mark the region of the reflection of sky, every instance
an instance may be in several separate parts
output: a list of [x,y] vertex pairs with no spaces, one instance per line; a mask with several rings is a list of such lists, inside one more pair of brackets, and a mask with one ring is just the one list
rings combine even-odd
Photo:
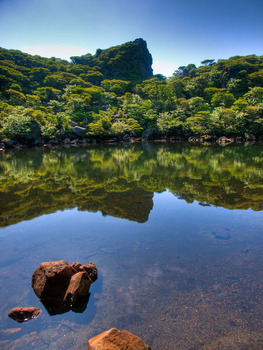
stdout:
[[[212,275],[218,273],[218,266],[215,260],[223,264],[222,257],[232,259],[233,254],[243,258],[242,251],[246,259],[251,259],[262,242],[262,234],[263,220],[262,213],[249,210],[229,210],[222,208],[201,206],[196,202],[189,204],[179,199],[170,192],[154,193],[154,205],[147,222],[139,223],[95,213],[80,211],[76,209],[61,211],[0,229],[0,275],[5,277],[5,287],[0,290],[6,306],[0,311],[3,322],[0,328],[14,328],[14,323],[6,315],[9,308],[19,305],[32,305],[43,308],[31,290],[31,275],[40,262],[64,259],[70,263],[77,260],[81,263],[94,262],[98,268],[99,274],[98,280],[90,288],[91,296],[87,309],[83,314],[69,313],[50,318],[44,310],[37,320],[30,321],[17,336],[38,330],[39,332],[51,325],[49,332],[57,332],[53,322],[62,323],[68,321],[77,333],[81,324],[85,326],[85,331],[81,336],[87,339],[87,324],[97,330],[102,323],[106,329],[117,326],[126,328],[142,320],[145,311],[144,323],[157,331],[161,314],[173,306],[173,299],[183,292],[187,307],[193,302],[187,294],[201,285],[209,291],[215,281],[223,288],[225,272],[221,275]],[[212,234],[223,229],[228,228],[232,239],[225,241],[216,239]],[[166,328],[175,333],[175,323]],[[238,260],[237,266],[242,266]],[[200,299],[198,290],[196,296]],[[248,264],[243,260],[244,266]]]

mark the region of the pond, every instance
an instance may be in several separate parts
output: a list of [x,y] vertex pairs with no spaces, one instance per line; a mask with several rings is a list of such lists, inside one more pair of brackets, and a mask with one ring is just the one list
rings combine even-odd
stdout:
[[[99,145],[79,147],[25,150],[2,154],[0,160],[0,267],[1,287],[0,324],[0,349],[87,349],[88,339],[113,327],[130,331],[143,339],[153,349],[258,349],[263,347],[263,253],[263,145],[204,146],[176,143],[164,144]],[[31,288],[32,274],[41,262],[57,260],[77,261],[83,264],[91,262],[98,267],[98,280],[91,285],[88,305],[83,312],[71,312],[50,316]],[[24,323],[18,323],[8,317],[9,310],[18,306],[34,306],[43,309],[39,317]]]

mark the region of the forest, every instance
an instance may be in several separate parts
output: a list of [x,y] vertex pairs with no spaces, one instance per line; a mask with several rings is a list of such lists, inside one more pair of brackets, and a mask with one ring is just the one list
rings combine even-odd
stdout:
[[0,49],[0,141],[7,145],[19,143],[23,144],[40,145],[48,142],[56,144],[65,140],[92,141],[101,142],[109,140],[122,141],[129,141],[133,138],[162,139],[177,139],[202,138],[212,140],[223,136],[237,140],[253,139],[261,140],[263,135],[263,56],[250,55],[246,56],[235,56],[228,59],[204,59],[198,68],[193,64],[181,66],[168,78],[159,74],[153,76],[152,65],[152,57],[143,38],[104,50],[98,49],[94,55],[89,54],[71,57],[71,62],[53,57],[49,58],[34,56],[15,50]]

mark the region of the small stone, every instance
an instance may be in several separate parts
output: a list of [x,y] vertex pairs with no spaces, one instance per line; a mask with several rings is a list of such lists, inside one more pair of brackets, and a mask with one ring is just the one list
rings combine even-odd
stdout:
[[13,308],[8,314],[9,317],[20,323],[25,322],[38,317],[41,311],[41,309],[34,307],[15,307],[17,308]]
[[145,344],[140,338],[129,332],[125,330],[121,331],[115,328],[113,328],[96,336],[89,340],[88,345],[88,350],[124,350],[122,349],[129,350],[151,350],[151,348]]

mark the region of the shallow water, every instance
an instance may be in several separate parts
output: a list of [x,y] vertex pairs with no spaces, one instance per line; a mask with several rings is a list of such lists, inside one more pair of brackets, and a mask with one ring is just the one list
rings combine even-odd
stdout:
[[[41,149],[4,154],[0,160],[0,259],[1,294],[0,317],[0,349],[86,349],[88,339],[112,327],[129,330],[140,337],[154,349],[263,349],[263,287],[262,257],[263,235],[263,145],[218,147],[190,146],[185,144],[159,145],[97,146],[82,148]],[[90,288],[90,300],[84,313],[69,312],[61,315],[50,316],[31,288],[32,273],[42,261],[62,260],[85,262],[92,261],[99,269],[99,278]],[[43,310],[37,319],[20,324],[7,317],[9,309],[17,306],[36,306]]]

